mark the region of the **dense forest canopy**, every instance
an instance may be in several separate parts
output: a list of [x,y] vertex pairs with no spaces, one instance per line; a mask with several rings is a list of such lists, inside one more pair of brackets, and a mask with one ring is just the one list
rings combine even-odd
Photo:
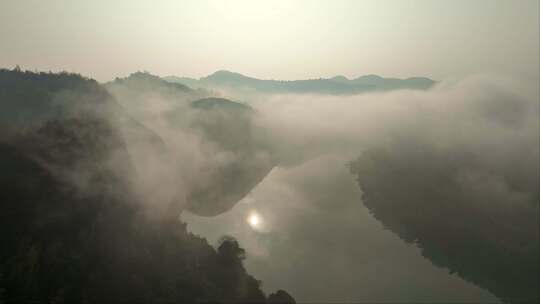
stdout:
[[[149,203],[133,191],[133,184],[124,177],[137,173],[119,123],[129,121],[129,130],[145,134],[137,138],[155,140],[154,133],[133,122],[105,89],[95,81],[74,74],[62,73],[58,74],[0,70],[0,98],[3,109],[0,148],[1,220],[3,227],[0,231],[2,243],[0,251],[0,303],[46,303],[93,302],[97,303],[200,302],[273,302],[276,298],[294,302],[292,298],[282,291],[267,298],[260,288],[261,283],[246,272],[242,262],[245,257],[244,251],[234,238],[223,238],[215,249],[202,238],[188,232],[185,225],[175,216],[157,216],[147,208]],[[175,84],[174,89],[188,90]]]

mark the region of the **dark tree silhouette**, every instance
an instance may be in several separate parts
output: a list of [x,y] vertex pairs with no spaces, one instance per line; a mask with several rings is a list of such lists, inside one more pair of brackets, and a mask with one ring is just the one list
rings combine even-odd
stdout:
[[259,282],[245,272],[242,262],[245,252],[234,239],[228,238],[215,249],[203,239],[188,232],[185,224],[174,217],[150,217],[141,199],[135,195],[129,183],[122,177],[132,175],[133,166],[121,134],[107,118],[103,109],[118,109],[109,95],[97,82],[68,73],[54,74],[0,70],[0,100],[3,110],[0,115],[0,232],[0,303],[151,303],[236,302],[265,303],[266,299]]
[[285,291],[283,290],[278,290],[277,292],[273,293],[268,296],[268,303],[273,303],[292,304],[296,303],[296,302],[292,296]]
[[493,167],[484,169],[492,174],[500,174],[508,184],[511,193],[520,193],[521,202],[511,201],[512,196],[492,196],[485,189],[479,191],[455,177],[464,168],[482,168],[470,154],[444,153],[420,144],[410,143],[410,148],[378,149],[369,150],[351,164],[351,171],[356,176],[363,193],[363,202],[376,218],[405,241],[421,248],[422,254],[436,266],[448,268],[451,272],[488,290],[505,302],[520,303],[537,303],[539,298],[539,244],[538,233],[539,205],[538,172],[531,170],[518,172],[513,169],[495,171]]

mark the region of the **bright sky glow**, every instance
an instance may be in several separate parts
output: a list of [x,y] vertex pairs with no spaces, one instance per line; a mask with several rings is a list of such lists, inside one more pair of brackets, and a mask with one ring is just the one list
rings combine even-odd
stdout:
[[67,70],[105,81],[140,70],[146,70],[155,74],[200,77],[224,69],[264,79],[303,79],[342,75],[353,78],[365,74],[377,74],[389,77],[424,76],[439,80],[466,76],[476,73],[522,73],[533,76],[538,75],[539,29],[539,5],[537,0],[510,1],[506,0],[418,0],[414,1],[370,0],[270,0],[266,1],[238,0],[217,1],[199,0],[47,0],[0,0],[0,67],[12,68],[18,63],[23,69],[52,71]]
[[261,219],[259,214],[255,212],[252,212],[248,217],[247,221],[251,228],[255,229],[259,228],[261,223]]

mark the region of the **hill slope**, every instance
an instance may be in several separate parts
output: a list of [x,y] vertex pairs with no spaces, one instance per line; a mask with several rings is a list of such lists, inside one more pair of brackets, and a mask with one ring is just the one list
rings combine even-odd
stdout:
[[[96,303],[203,302],[266,302],[266,298],[260,287],[260,282],[247,273],[242,263],[244,251],[233,238],[224,238],[215,249],[203,239],[187,232],[186,225],[178,220],[177,215],[159,216],[153,210],[152,197],[138,195],[129,177],[137,174],[122,126],[128,125],[138,138],[151,146],[164,144],[153,133],[129,118],[102,87],[94,81],[72,74],[50,74],[0,70],[0,104],[3,108],[0,126],[5,126],[0,133],[0,217],[3,227],[0,231],[0,303],[92,302]],[[34,113],[34,106],[43,111]]]

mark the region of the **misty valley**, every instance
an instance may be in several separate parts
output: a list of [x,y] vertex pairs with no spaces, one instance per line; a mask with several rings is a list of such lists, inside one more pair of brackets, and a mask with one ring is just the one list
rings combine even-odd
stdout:
[[200,79],[176,76],[160,77],[143,71],[102,83],[78,74],[24,71],[18,68],[0,70],[0,223],[0,303],[180,303],[205,302],[280,303],[313,302],[386,302],[415,301],[538,303],[539,269],[539,104],[534,92],[518,89],[510,82],[500,78],[472,77],[450,84],[419,77],[402,79],[369,75],[350,80],[342,76],[296,81],[262,80],[223,70]]

